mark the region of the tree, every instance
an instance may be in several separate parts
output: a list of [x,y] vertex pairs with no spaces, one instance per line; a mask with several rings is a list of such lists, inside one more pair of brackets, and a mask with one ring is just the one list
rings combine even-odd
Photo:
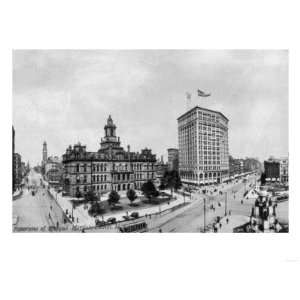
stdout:
[[164,183],[162,182],[161,182],[158,188],[160,189],[158,190],[164,190],[166,187]]
[[163,183],[166,187],[170,189],[173,198],[173,190],[177,191],[182,185],[181,179],[178,172],[179,171],[173,170],[169,171],[166,171],[164,174],[163,179]]
[[137,197],[135,190],[131,189],[130,188],[127,192],[127,198],[130,200],[131,204],[132,204]]
[[114,190],[110,192],[108,200],[109,205],[113,205],[113,206],[117,204],[118,203],[120,199],[120,195],[115,191]]
[[99,199],[98,198],[94,191],[93,190],[89,190],[85,195],[85,200],[89,202],[95,202]]
[[156,197],[160,194],[159,193],[156,189],[156,188],[151,180],[150,180],[146,182],[142,185],[141,189],[144,195],[145,195],[150,201],[151,197]]
[[102,214],[106,211],[103,208],[101,203],[99,202],[95,202],[93,203],[92,204],[90,208],[89,207],[88,213],[93,216],[96,216],[100,214]]

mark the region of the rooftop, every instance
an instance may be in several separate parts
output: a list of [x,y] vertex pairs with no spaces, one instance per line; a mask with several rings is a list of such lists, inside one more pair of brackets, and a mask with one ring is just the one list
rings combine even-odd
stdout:
[[204,111],[216,113],[220,115],[226,119],[228,121],[230,120],[223,114],[221,112],[212,110],[198,106],[196,106],[194,107],[188,111],[183,114],[179,117],[176,119],[178,120],[192,112],[194,110],[200,109]]

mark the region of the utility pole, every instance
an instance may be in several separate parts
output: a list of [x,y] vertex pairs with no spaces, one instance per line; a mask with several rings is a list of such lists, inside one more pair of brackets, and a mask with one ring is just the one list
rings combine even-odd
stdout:
[[206,199],[204,196],[204,234],[206,231]]
[[227,216],[227,190],[225,193],[225,216]]

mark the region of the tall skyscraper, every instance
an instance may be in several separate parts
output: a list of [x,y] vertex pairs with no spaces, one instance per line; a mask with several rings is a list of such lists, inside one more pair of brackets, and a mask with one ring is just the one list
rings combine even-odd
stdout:
[[211,110],[196,106],[178,118],[179,157],[179,171],[181,176],[182,182],[199,186],[205,184],[220,183],[229,179],[229,165],[228,142],[228,124],[229,120],[220,112]]
[[45,140],[43,144],[42,157],[42,165],[44,165],[47,161],[48,156],[47,153],[47,144]]

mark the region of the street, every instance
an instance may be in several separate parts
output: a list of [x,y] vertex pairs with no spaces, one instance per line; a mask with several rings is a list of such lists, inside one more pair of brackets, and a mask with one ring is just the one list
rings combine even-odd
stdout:
[[[230,210],[231,215],[232,216],[228,216],[230,223],[230,218],[237,215],[241,216],[250,216],[251,208],[253,204],[253,200],[248,199],[247,201],[245,198],[241,204],[246,187],[249,189],[249,184],[254,183],[254,176],[249,176],[247,183],[240,182],[235,184],[224,185],[222,196],[218,192],[213,195],[209,195],[197,194],[197,199],[190,207],[179,214],[174,214],[173,218],[167,217],[165,222],[162,218],[156,221],[157,224],[152,231],[157,232],[160,228],[162,232],[199,232],[204,226],[204,196],[206,199],[206,225],[210,225],[215,217],[219,216],[222,218],[225,214],[225,207],[226,191],[227,193],[227,214]],[[215,207],[215,210],[210,209],[211,204]],[[220,206],[217,204],[220,203]]]
[[[55,200],[52,199],[45,188],[42,187],[41,182],[41,175],[37,173],[33,170],[31,170],[28,176],[28,185],[23,188],[23,192],[22,196],[18,199],[13,201],[13,216],[16,221],[14,228],[15,231],[29,230],[33,228],[36,229],[55,227],[63,225],[65,226],[64,221],[64,214],[62,210]],[[37,186],[36,193],[33,197],[31,192],[28,188],[28,186]]]

